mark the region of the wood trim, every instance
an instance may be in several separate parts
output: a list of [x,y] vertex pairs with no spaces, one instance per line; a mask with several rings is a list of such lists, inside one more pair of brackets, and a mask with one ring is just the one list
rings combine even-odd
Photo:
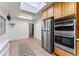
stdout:
[[79,38],[79,2],[77,2],[76,5],[76,38]]

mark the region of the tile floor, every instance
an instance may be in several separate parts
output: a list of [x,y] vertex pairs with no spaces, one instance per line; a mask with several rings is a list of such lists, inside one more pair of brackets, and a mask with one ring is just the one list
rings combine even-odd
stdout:
[[[22,55],[21,51],[22,52],[21,50],[20,54],[23,56],[56,56],[53,54],[51,54],[47,52],[47,51],[43,49],[41,45],[41,41],[39,39],[33,38],[32,37],[30,38],[24,39],[11,41],[10,44],[10,51],[9,55],[12,56],[20,56],[19,53],[19,48],[20,46],[22,51],[24,47],[25,52],[26,50],[25,49],[27,48],[25,48],[27,45],[28,43],[28,45],[31,49],[32,54],[30,55]],[[22,43],[22,48],[21,46]],[[30,50],[30,49],[29,48],[29,50]]]

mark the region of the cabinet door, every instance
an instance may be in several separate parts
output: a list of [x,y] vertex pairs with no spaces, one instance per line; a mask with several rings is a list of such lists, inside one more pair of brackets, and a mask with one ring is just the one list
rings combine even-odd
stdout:
[[62,9],[61,9],[61,2],[59,3],[60,2],[56,2],[55,4],[54,2],[54,19],[62,18],[60,17],[62,16],[61,13]]
[[45,10],[42,15],[42,18],[43,20],[47,18],[47,11]]
[[55,53],[60,56],[73,56],[73,55],[57,47],[55,47]]
[[53,17],[53,5],[51,5],[47,10],[47,16],[48,18]]
[[63,2],[62,5],[62,12],[63,16],[67,16],[73,14],[75,14],[75,2]]

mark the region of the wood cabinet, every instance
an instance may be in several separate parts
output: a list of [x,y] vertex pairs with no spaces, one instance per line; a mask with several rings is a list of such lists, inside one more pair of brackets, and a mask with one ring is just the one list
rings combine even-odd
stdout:
[[53,12],[54,12],[53,8],[53,4],[51,5],[43,12],[42,17],[43,20],[48,18],[53,17]]
[[[56,2],[50,7],[49,7],[44,11],[42,15],[43,15],[43,19],[42,17],[43,20],[54,16],[54,19],[57,20],[70,15],[75,14],[76,20],[76,39],[79,38],[79,2]],[[55,52],[57,55],[64,56],[70,56],[73,55],[59,48],[55,47]],[[79,40],[77,43],[77,54],[79,57]]]
[[42,16],[42,20],[46,19],[47,17],[47,11],[45,11],[47,10],[43,11]]
[[62,2],[62,15],[63,17],[66,16],[70,15],[75,14],[76,10],[75,12],[76,8],[75,2]]
[[57,19],[62,17],[61,11],[62,13],[61,2],[60,2],[61,3],[57,2],[55,3],[54,4],[54,19]]
[[53,7],[53,3],[47,10],[47,18],[53,17],[53,11],[54,13]]
[[[75,11],[76,13],[76,39],[79,39],[79,2],[75,3],[76,7]],[[79,56],[79,40],[77,40],[76,43],[76,51],[77,49],[76,53],[77,51],[77,56]]]
[[76,12],[76,3],[74,2],[57,2],[55,3],[54,4],[54,19],[62,18],[63,17],[77,13]]
[[55,54],[59,55],[60,56],[73,56],[73,55],[57,47],[55,47]]
[[77,56],[79,56],[79,41],[77,41]]

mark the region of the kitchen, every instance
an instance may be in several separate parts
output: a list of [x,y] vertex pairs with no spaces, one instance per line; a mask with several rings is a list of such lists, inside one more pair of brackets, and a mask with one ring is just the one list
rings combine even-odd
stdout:
[[[78,31],[78,21],[79,23],[78,19],[78,15],[79,11],[78,13],[78,7],[79,3],[75,2],[56,2],[54,3],[46,9],[43,11],[43,20],[46,20],[47,18],[47,20],[52,17],[53,17],[53,20],[51,20],[55,22],[54,23],[52,26],[53,29],[51,29],[54,33],[55,34],[51,36],[54,38],[53,42],[51,38],[50,40],[52,41],[53,46],[52,47],[54,48],[49,49],[52,51],[53,50],[56,55],[62,56],[66,56],[79,55],[78,46],[79,46],[78,41],[79,34],[78,33],[79,29]],[[53,43],[54,40],[54,45]]]
[[[3,11],[0,14],[2,15],[1,17],[3,20],[0,21],[0,24],[3,24],[3,28],[0,26],[2,29],[0,29],[0,33],[6,32],[5,31],[5,30],[3,31],[4,28],[7,27],[6,34],[7,32],[6,37],[4,37],[5,35],[2,37],[0,37],[2,39],[4,39],[4,41],[6,41],[4,45],[3,43],[4,43],[3,40],[1,40],[2,44],[1,42],[1,47],[0,48],[1,48],[0,53],[1,57],[3,54],[5,57],[4,50],[7,51],[8,51],[8,55],[11,56],[41,56],[45,55],[46,56],[51,56],[49,55],[54,56],[79,56],[79,38],[78,40],[79,36],[79,20],[78,22],[79,16],[79,2],[41,2],[37,3],[37,2],[32,4],[32,2],[26,3],[24,2],[20,4],[20,2],[7,2],[9,3],[5,2],[6,3],[2,2],[1,1],[0,6],[1,7],[0,11]],[[20,49],[19,52],[20,55],[18,55],[18,53],[17,48],[18,46],[22,48],[19,48],[18,49]],[[34,17],[33,20],[29,20],[33,17]],[[24,55],[22,50],[24,50],[25,55]],[[4,25],[5,22],[6,22],[6,26],[5,27]],[[5,21],[3,22],[4,18],[5,19],[7,20]],[[32,49],[36,49],[34,50],[32,52]],[[38,9],[38,7],[40,4],[40,6]],[[27,6],[31,6],[31,7],[29,7]],[[34,54],[35,52],[36,54],[36,55]],[[19,8],[20,5],[20,10]],[[18,16],[19,18],[16,17]],[[26,16],[24,17],[21,16]],[[30,49],[30,54],[29,52]],[[34,4],[36,4],[35,6]],[[33,7],[32,5],[34,5]],[[38,5],[37,7],[36,5]],[[26,42],[27,40],[27,44]],[[15,10],[17,11],[14,11]],[[6,17],[3,17],[4,16]],[[29,19],[26,19],[27,18]],[[1,32],[2,31],[4,32]],[[22,44],[19,44],[20,43]],[[29,51],[26,51],[27,50]],[[12,53],[14,54],[11,54]]]

